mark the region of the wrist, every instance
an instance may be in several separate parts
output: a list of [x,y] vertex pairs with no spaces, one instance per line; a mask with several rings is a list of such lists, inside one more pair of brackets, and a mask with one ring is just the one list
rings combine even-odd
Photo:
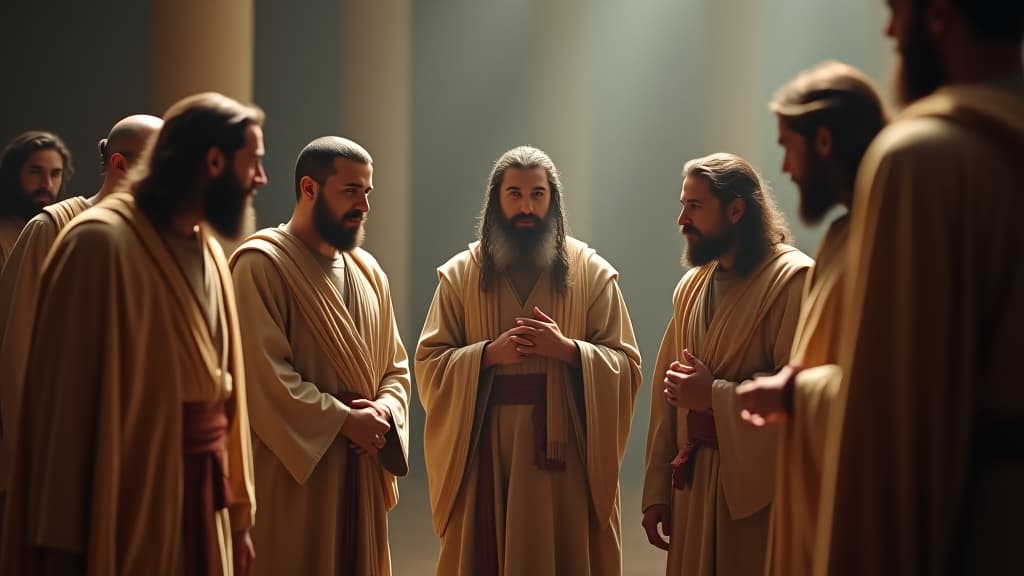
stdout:
[[781,400],[784,413],[790,416],[794,416],[795,406],[795,392],[796,378],[801,370],[800,366],[787,365],[788,374],[782,389],[782,395]]

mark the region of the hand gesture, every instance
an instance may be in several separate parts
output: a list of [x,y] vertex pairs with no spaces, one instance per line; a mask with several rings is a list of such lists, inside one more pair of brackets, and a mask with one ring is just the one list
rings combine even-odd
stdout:
[[683,354],[687,365],[675,360],[666,372],[664,381],[665,385],[664,394],[666,401],[672,406],[694,410],[706,410],[711,408],[712,400],[711,390],[714,378],[710,371],[703,362],[684,349]]
[[517,326],[527,328],[527,333],[530,344],[519,347],[520,352],[527,355],[536,355],[578,366],[579,362],[578,349],[573,341],[563,335],[557,323],[537,306],[533,308],[533,318],[516,318]]
[[518,325],[500,334],[496,339],[487,344],[484,349],[482,361],[482,369],[505,365],[519,364],[526,360],[527,355],[519,350],[523,348],[532,347],[533,343],[528,336],[531,332],[528,327]]
[[352,403],[352,408],[341,429],[340,433],[349,439],[360,454],[375,455],[385,446],[385,436],[390,429],[390,424],[386,415],[382,415],[383,409],[368,400],[358,399]]
[[[644,511],[642,524],[647,534],[648,539],[651,544],[656,547],[663,550],[668,551],[670,544],[668,538],[670,539],[672,530],[671,510],[669,506],[665,504],[656,504],[648,508]],[[661,530],[659,534],[659,525]]]
[[737,401],[741,409],[741,417],[747,422],[758,427],[778,423],[787,419],[789,415],[786,405],[786,388],[792,386],[798,371],[790,366],[786,366],[775,375],[758,377],[751,381],[738,387],[736,391]]

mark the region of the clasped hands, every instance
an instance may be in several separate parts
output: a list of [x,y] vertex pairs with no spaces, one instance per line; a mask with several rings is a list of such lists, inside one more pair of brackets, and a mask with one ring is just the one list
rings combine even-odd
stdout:
[[515,326],[504,332],[485,346],[481,365],[484,369],[496,366],[519,364],[535,356],[558,360],[573,365],[578,364],[578,354],[575,342],[563,335],[557,323],[538,307],[533,307],[533,318],[521,317],[516,319]]

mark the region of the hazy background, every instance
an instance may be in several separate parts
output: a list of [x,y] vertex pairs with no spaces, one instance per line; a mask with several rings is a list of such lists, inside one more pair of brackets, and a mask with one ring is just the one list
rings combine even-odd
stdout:
[[[74,152],[77,171],[69,192],[89,196],[99,187],[95,144],[122,115],[143,112],[159,114],[173,101],[191,92],[213,89],[262,105],[268,116],[265,130],[269,184],[255,200],[261,226],[286,221],[293,203],[292,168],[298,149],[314,137],[332,133],[357,139],[374,154],[376,171],[366,247],[377,255],[391,278],[403,339],[412,354],[436,283],[435,267],[472,240],[490,166],[503,151],[523,143],[546,149],[561,169],[571,230],[617,266],[645,362],[645,376],[622,474],[625,574],[663,574],[664,554],[648,545],[640,527],[639,490],[650,393],[650,369],[668,316],[682,243],[676,227],[681,168],[685,160],[715,151],[732,151],[749,159],[773,187],[801,248],[812,254],[822,231],[806,229],[796,219],[796,189],[780,172],[781,154],[775,143],[775,119],[765,108],[776,88],[800,70],[829,58],[841,59],[870,73],[888,95],[891,46],[884,38],[885,2],[838,0],[327,0],[284,2],[277,0],[116,0],[101,2],[0,2],[0,49],[4,55],[0,140],[27,129],[49,129],[65,137]],[[413,402],[412,472],[401,484],[402,500],[391,516],[395,574],[431,574],[438,546],[430,527],[421,445],[422,413],[417,397]]]

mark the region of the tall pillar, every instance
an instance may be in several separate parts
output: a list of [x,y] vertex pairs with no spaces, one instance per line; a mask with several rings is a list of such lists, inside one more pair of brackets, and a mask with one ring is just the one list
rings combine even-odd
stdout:
[[706,105],[705,140],[707,152],[730,152],[740,155],[756,167],[761,166],[761,128],[766,105],[761,101],[761,3],[744,0],[715,0],[704,3],[706,29],[704,54],[706,59],[705,73],[698,83],[703,85]]
[[341,11],[341,58],[339,74],[342,79],[341,115],[342,135],[361,143],[374,157],[374,191],[370,196],[371,210],[367,224],[366,248],[373,253],[388,274],[398,324],[405,327],[410,317],[411,265],[410,209],[411,205],[411,8],[409,0],[390,0],[386,2],[368,2],[360,0],[344,0]]
[[531,0],[530,34],[526,39],[530,52],[530,133],[537,136],[536,145],[542,148],[552,157],[559,169],[565,189],[565,206],[574,235],[590,240],[592,231],[592,197],[590,161],[592,152],[590,140],[590,83],[588,49],[589,2],[585,0],[567,0],[556,2],[548,0]]
[[155,110],[164,110],[171,104],[188,94],[204,91],[217,91],[244,102],[251,102],[253,90],[253,0],[153,0],[151,17],[152,31],[151,41],[153,74],[151,99]]

